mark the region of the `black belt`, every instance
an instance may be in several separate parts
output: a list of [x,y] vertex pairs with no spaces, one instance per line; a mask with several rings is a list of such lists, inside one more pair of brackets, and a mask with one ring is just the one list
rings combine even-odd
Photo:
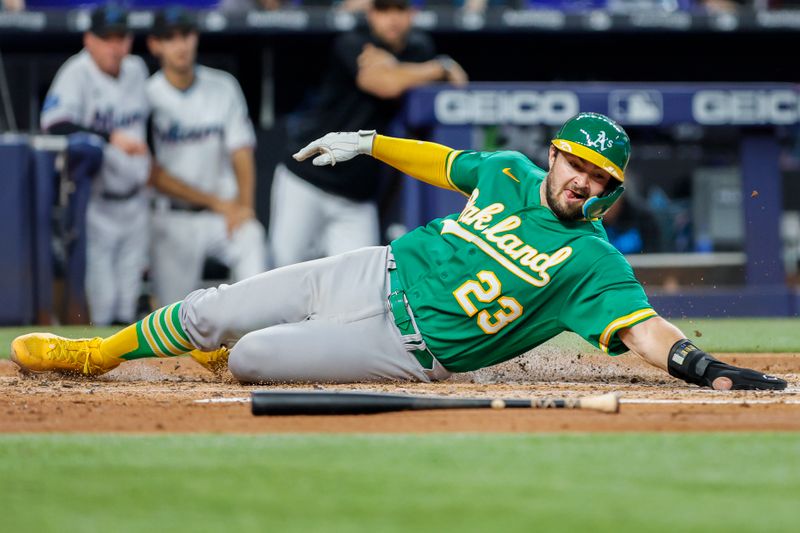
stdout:
[[170,201],[169,208],[174,211],[199,212],[207,211],[210,210],[206,207],[192,204],[181,203]]
[[[400,282],[399,274],[396,269],[389,269],[390,283],[390,292],[388,300],[395,324],[403,336],[419,334],[415,329],[406,298],[405,293]],[[426,348],[409,350],[419,362],[425,370],[432,370],[434,366],[434,355]]]
[[102,191],[101,197],[106,200],[117,201],[121,201],[130,199],[136,196],[142,189],[141,187],[137,187],[133,189],[124,193],[118,193],[107,191]]

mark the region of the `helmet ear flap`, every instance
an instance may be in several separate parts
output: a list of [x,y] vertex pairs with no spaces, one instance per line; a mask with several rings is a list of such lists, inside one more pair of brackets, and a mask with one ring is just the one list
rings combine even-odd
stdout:
[[623,185],[618,185],[613,191],[606,195],[602,196],[594,196],[586,200],[582,208],[583,214],[586,219],[599,219],[603,217],[613,205],[622,195],[625,189]]

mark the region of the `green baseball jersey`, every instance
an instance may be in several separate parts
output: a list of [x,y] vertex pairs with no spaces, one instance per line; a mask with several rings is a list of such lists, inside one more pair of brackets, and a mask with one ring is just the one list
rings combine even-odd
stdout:
[[610,244],[600,221],[562,221],[540,202],[540,187],[547,173],[517,151],[483,152],[452,152],[448,158],[447,177],[451,185],[469,197],[463,212],[434,220],[391,243],[401,282],[421,333],[433,355],[450,371],[464,372],[496,364],[523,353],[564,331],[572,331],[613,356],[628,351],[617,335],[619,329],[634,325],[656,315],[626,259]]

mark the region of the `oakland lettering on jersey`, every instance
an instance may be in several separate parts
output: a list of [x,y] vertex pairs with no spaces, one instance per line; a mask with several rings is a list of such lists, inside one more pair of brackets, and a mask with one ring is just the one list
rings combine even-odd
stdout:
[[[455,235],[476,245],[515,275],[538,287],[544,287],[551,279],[549,269],[567,260],[572,255],[572,248],[568,246],[561,248],[552,254],[541,253],[535,248],[525,242],[511,231],[519,227],[522,221],[518,216],[514,215],[504,218],[495,224],[492,224],[495,215],[502,213],[506,209],[502,203],[494,203],[482,208],[474,205],[480,193],[476,187],[457,221],[445,220],[441,232]],[[469,231],[461,224],[479,231],[483,238]],[[534,272],[534,277],[519,268],[517,264]],[[512,259],[513,263],[506,258]]]
[[199,141],[213,135],[223,136],[224,128],[222,124],[211,124],[198,127],[183,127],[177,123],[171,123],[166,128],[162,128],[154,124],[154,134],[157,140],[163,142],[167,143],[188,142]]

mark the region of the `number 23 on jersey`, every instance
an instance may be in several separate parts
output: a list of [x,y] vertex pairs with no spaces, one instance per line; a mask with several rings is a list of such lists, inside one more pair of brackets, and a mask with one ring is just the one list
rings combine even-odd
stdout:
[[[523,308],[515,298],[502,295],[502,285],[497,276],[492,271],[482,270],[477,275],[478,280],[468,280],[452,292],[457,301],[466,314],[470,317],[477,315],[477,325],[487,334],[494,334],[521,316]],[[489,303],[494,302],[501,308],[492,314],[486,309],[479,311],[473,302],[472,298],[482,303]]]

